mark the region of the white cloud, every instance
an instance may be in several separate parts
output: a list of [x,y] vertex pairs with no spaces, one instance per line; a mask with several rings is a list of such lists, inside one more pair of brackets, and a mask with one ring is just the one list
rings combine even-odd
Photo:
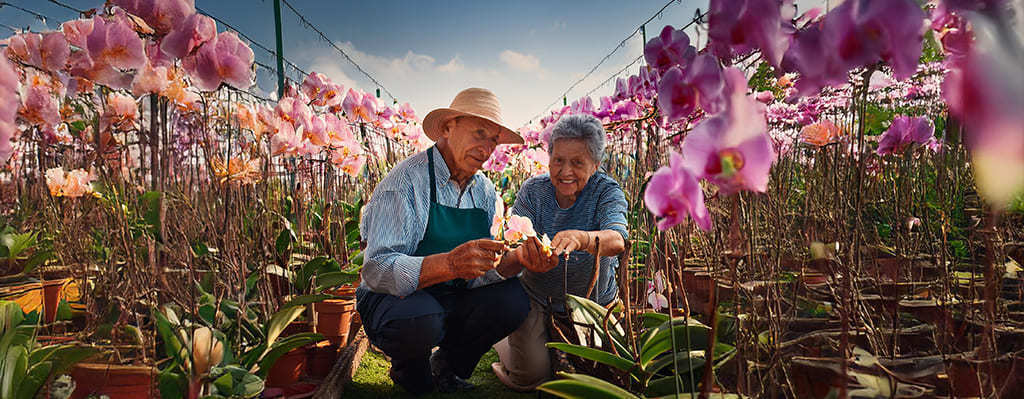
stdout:
[[447,63],[437,67],[438,70],[444,72],[456,73],[464,70],[465,66],[460,57],[457,55]]
[[516,70],[526,72],[540,72],[540,61],[536,56],[521,53],[511,50],[503,50],[499,56],[500,60],[508,66]]

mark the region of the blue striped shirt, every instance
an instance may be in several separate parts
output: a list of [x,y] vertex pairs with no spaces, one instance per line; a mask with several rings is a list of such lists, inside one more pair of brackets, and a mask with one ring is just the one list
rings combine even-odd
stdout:
[[[361,288],[397,296],[406,296],[417,290],[423,257],[410,255],[415,252],[426,231],[430,205],[430,184],[427,153],[423,151],[409,157],[393,168],[376,187],[369,202],[364,206],[360,226],[360,231],[367,244],[364,254]],[[450,171],[439,151],[432,147],[429,151],[433,151],[438,203],[449,207],[482,209],[487,213],[489,222],[493,217],[496,195],[493,183],[479,171],[472,176],[465,189],[460,190],[459,186],[452,180]],[[472,288],[503,280],[495,270],[490,270],[485,275],[468,282]]]
[[[530,218],[538,235],[545,234],[551,239],[559,232],[565,230],[579,230],[588,231],[613,230],[621,233],[624,239],[628,239],[627,218],[628,205],[623,191],[615,180],[603,172],[596,172],[588,181],[572,206],[566,209],[561,209],[556,200],[554,187],[548,174],[539,175],[526,181],[518,191],[512,213]],[[521,278],[524,288],[533,300],[545,305],[551,300],[556,310],[560,310],[564,297],[563,292],[584,297],[593,274],[594,256],[586,251],[575,251],[569,254],[568,263],[563,257],[557,266],[546,273],[535,273],[524,269]],[[607,304],[615,298],[617,291],[615,272],[618,265],[618,257],[602,257],[598,279],[591,297],[601,304]]]

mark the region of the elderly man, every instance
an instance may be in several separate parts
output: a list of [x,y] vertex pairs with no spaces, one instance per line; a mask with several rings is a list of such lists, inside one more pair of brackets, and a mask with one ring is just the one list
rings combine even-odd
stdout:
[[529,300],[517,278],[505,278],[515,272],[496,267],[508,249],[502,242],[492,240],[490,229],[496,198],[494,186],[479,170],[498,144],[523,142],[520,136],[502,124],[500,106],[495,95],[486,89],[471,88],[458,93],[450,107],[431,111],[423,121],[424,131],[437,145],[400,162],[379,184],[365,207],[360,228],[367,245],[361,285],[357,291],[357,307],[369,339],[392,359],[391,378],[409,392],[420,394],[432,391],[454,392],[473,388],[466,381],[483,355],[494,344],[520,326],[529,311]]

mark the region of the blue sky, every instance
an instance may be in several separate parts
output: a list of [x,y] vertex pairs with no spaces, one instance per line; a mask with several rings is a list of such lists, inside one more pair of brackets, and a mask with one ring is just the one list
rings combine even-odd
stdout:
[[[403,102],[409,101],[422,116],[431,109],[447,106],[453,96],[463,88],[477,86],[494,90],[502,100],[507,125],[518,127],[540,112],[665,4],[667,0],[519,1],[358,1],[288,0],[305,17]],[[293,11],[282,5],[282,16],[285,56],[304,70],[322,72],[338,82],[370,91],[377,88],[316,33],[302,25]],[[273,0],[196,0],[196,6],[231,25],[267,47],[274,49]],[[611,94],[615,81],[598,89],[598,85],[643,52],[639,34],[616,51],[594,74],[576,87],[568,96],[569,102],[596,88],[594,96]],[[18,27],[29,26],[36,31],[51,28],[77,15],[46,0],[6,0],[57,19],[44,24],[27,13],[7,7],[0,8],[0,22]],[[690,21],[697,8],[706,9],[707,1],[675,1],[647,25],[648,38],[657,34],[666,23],[679,27]],[[273,92],[277,83],[272,71],[262,70],[258,74],[258,91]],[[61,0],[79,9],[100,7],[102,0]],[[253,46],[258,61],[268,65],[276,65],[271,55]],[[687,33],[703,42],[705,35],[690,28]],[[634,66],[621,76],[636,72],[639,66]],[[801,3],[824,3],[819,0],[808,0]],[[297,79],[295,70],[288,75]]]

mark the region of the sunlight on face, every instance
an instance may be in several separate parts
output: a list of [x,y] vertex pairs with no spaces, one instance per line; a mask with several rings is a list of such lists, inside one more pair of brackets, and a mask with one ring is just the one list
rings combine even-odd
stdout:
[[559,197],[574,200],[583,189],[591,176],[596,172],[598,165],[591,156],[585,140],[581,139],[558,139],[553,143],[550,156],[549,169],[552,183]]

